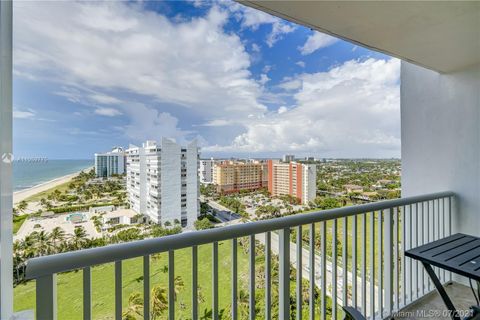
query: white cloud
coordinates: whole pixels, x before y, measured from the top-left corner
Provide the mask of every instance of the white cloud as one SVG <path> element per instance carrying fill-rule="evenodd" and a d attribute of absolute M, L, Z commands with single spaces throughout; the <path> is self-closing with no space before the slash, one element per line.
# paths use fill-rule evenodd
<path fill-rule="evenodd" d="M 208 151 L 247 152 L 305 152 L 321 155 L 330 150 L 335 150 L 337 156 L 373 156 L 398 155 L 400 146 L 399 107 L 399 61 L 395 59 L 385 60 L 368 59 L 362 62 L 352 60 L 328 71 L 311 74 L 302 74 L 293 80 L 301 83 L 295 94 L 296 107 L 289 109 L 281 108 L 275 113 L 269 113 L 262 119 L 255 119 L 246 125 L 246 131 L 235 138 L 230 145 L 223 146 L 217 145 L 209 147 Z"/>
<path fill-rule="evenodd" d="M 16 119 L 32 119 L 35 117 L 35 113 L 34 111 L 30 109 L 26 110 L 20 110 L 14 109 L 13 112 L 13 118 Z"/>
<path fill-rule="evenodd" d="M 263 73 L 260 75 L 260 79 L 259 82 L 263 85 L 265 85 L 268 81 L 272 80 L 267 76 L 268 75 Z"/>
<path fill-rule="evenodd" d="M 135 104 L 134 108 L 126 109 L 132 119 L 131 123 L 124 128 L 126 135 L 135 141 L 144 141 L 148 139 L 151 139 L 159 141 L 162 137 L 166 137 L 174 139 L 180 143 L 185 143 L 187 139 L 186 137 L 192 132 L 185 131 L 179 128 L 177 118 L 166 112 L 162 112 L 148 107 L 142 104 Z"/>
<path fill-rule="evenodd" d="M 111 117 L 122 115 L 122 114 L 119 110 L 112 108 L 107 108 L 102 107 L 95 109 L 94 113 L 99 115 Z"/>
<path fill-rule="evenodd" d="M 308 37 L 306 41 L 302 47 L 298 47 L 302 55 L 307 55 L 312 53 L 319 49 L 327 47 L 333 44 L 339 40 L 339 39 L 336 38 L 329 35 L 314 31 L 313 34 Z"/>
<path fill-rule="evenodd" d="M 305 64 L 306 65 L 304 61 L 297 61 L 295 64 L 303 68 L 305 68 Z"/>
<path fill-rule="evenodd" d="M 266 41 L 267 45 L 271 48 L 278 41 L 282 39 L 284 35 L 290 33 L 294 31 L 296 27 L 290 24 L 282 22 L 278 22 L 280 23 L 274 23 L 272 26 L 272 31 L 268 36 Z"/>
<path fill-rule="evenodd" d="M 215 119 L 213 120 L 207 121 L 206 123 L 202 124 L 202 126 L 211 127 L 220 127 L 232 125 L 234 122 L 230 120 L 222 119 Z"/>
<path fill-rule="evenodd" d="M 255 52 L 260 52 L 261 50 L 260 46 L 254 43 L 252 45 L 252 51 Z"/>
<path fill-rule="evenodd" d="M 96 93 L 91 95 L 90 94 L 90 99 L 91 99 L 95 102 L 103 104 L 119 104 L 123 102 L 121 100 L 111 96 L 103 94 Z"/>
<path fill-rule="evenodd" d="M 280 114 L 284 113 L 288 111 L 288 108 L 284 106 L 282 106 L 276 111 Z"/>
<path fill-rule="evenodd" d="M 249 70 L 250 58 L 241 40 L 237 35 L 224 31 L 223 27 L 227 20 L 228 12 L 216 6 L 212 7 L 205 16 L 175 23 L 164 16 L 144 9 L 141 3 L 108 2 L 15 2 L 14 47 L 16 75 L 28 74 L 42 80 L 62 84 L 59 93 L 73 102 L 94 105 L 99 104 L 117 104 L 133 123 L 136 106 L 125 99 L 120 100 L 115 94 L 121 92 L 131 94 L 138 102 L 143 98 L 153 102 L 146 108 L 150 114 L 158 113 L 157 104 L 166 104 L 207 119 L 221 118 L 226 114 L 240 121 L 250 115 L 261 116 L 267 108 L 257 101 L 262 94 L 261 85 L 253 77 Z M 161 111 L 153 123 L 163 123 L 166 118 Z M 99 109 L 96 113 L 112 115 L 112 110 Z M 132 125 L 128 132 L 132 137 L 135 129 Z M 178 130 L 185 135 L 189 132 Z"/>
<path fill-rule="evenodd" d="M 261 24 L 271 24 L 272 28 L 265 41 L 268 46 L 271 47 L 278 41 L 282 39 L 284 35 L 292 32 L 296 29 L 296 25 L 269 14 L 262 11 L 258 10 L 235 3 L 228 3 L 228 8 L 237 18 L 240 21 L 243 28 L 249 28 L 256 31 Z"/>
<path fill-rule="evenodd" d="M 287 78 L 289 79 L 284 79 L 284 80 L 280 85 L 279 83 L 279 87 L 285 90 L 292 91 L 290 90 L 295 90 L 299 89 L 302 85 L 302 80 L 297 78 L 295 79 Z"/>

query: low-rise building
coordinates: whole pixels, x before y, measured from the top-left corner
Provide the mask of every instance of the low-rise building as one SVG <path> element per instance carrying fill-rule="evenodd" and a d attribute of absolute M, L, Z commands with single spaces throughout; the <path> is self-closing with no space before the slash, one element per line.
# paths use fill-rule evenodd
<path fill-rule="evenodd" d="M 351 184 L 347 184 L 343 186 L 343 187 L 347 193 L 362 193 L 364 190 L 362 186 Z"/>
<path fill-rule="evenodd" d="M 307 203 L 314 200 L 316 196 L 316 165 L 303 164 L 295 162 L 283 163 L 273 160 L 268 160 L 268 190 L 272 196 L 276 196 L 289 195 L 295 197 L 303 204 Z"/>
<path fill-rule="evenodd" d="M 267 187 L 268 176 L 267 171 L 267 167 L 264 162 L 256 161 L 240 162 L 242 161 L 225 161 L 214 164 L 213 172 L 213 182 L 216 186 L 219 193 L 231 193 L 246 190 L 252 191 Z"/>
<path fill-rule="evenodd" d="M 95 153 L 95 171 L 96 177 L 101 177 L 106 178 L 111 176 L 114 174 L 119 175 L 124 174 L 126 165 L 125 158 L 125 154 L 123 148 L 119 147 L 114 147 L 111 152 L 101 153 Z"/>

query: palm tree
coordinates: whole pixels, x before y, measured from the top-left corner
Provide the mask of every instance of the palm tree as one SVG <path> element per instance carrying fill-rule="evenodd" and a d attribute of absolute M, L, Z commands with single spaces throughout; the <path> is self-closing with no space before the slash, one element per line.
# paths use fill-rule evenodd
<path fill-rule="evenodd" d="M 53 242 L 53 246 L 55 249 L 56 251 L 57 247 L 57 241 L 63 241 L 65 238 L 65 231 L 60 227 L 56 227 L 51 231 L 50 236 L 50 237 Z"/>
<path fill-rule="evenodd" d="M 50 235 L 46 232 L 43 230 L 39 232 L 35 235 L 36 240 L 35 247 L 36 248 L 39 255 L 43 255 L 48 254 L 51 248 Z"/>
<path fill-rule="evenodd" d="M 17 206 L 17 207 L 20 212 L 24 212 L 24 210 L 28 207 L 28 203 L 24 200 L 23 200 L 19 202 Z"/>
<path fill-rule="evenodd" d="M 160 286 L 156 286 L 152 289 L 151 294 L 152 305 L 151 312 L 151 319 L 159 319 L 165 310 L 166 311 L 168 308 L 168 299 L 167 290 L 164 288 Z"/>
<path fill-rule="evenodd" d="M 246 292 L 246 291 L 242 289 L 239 291 L 238 300 L 238 304 L 241 316 L 240 318 L 243 318 L 248 316 L 249 300 L 249 296 Z"/>
<path fill-rule="evenodd" d="M 85 228 L 82 226 L 78 227 L 77 226 L 74 230 L 74 234 L 72 238 L 73 247 L 76 249 L 81 249 L 81 247 L 85 244 L 87 236 L 87 234 Z"/>
<path fill-rule="evenodd" d="M 40 201 L 41 206 L 46 209 L 48 208 L 47 202 L 48 203 L 47 199 L 43 198 L 41 198 Z"/>
<path fill-rule="evenodd" d="M 174 299 L 176 302 L 178 294 L 184 287 L 184 282 L 181 276 L 176 276 L 174 280 Z"/>
<path fill-rule="evenodd" d="M 129 296 L 128 303 L 128 309 L 123 313 L 122 317 L 124 320 L 127 319 L 136 319 L 136 315 L 141 316 L 143 316 L 143 299 L 140 294 L 141 293 L 135 292 Z"/>
<path fill-rule="evenodd" d="M 200 317 L 200 320 L 205 320 L 212 319 L 213 317 L 213 313 L 212 309 L 209 309 L 205 308 L 203 313 Z"/>

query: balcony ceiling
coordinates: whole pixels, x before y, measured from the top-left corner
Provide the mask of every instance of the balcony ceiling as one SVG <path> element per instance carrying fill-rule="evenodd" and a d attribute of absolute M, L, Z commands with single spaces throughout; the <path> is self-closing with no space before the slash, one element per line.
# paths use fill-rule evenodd
<path fill-rule="evenodd" d="M 411 62 L 441 72 L 451 72 L 480 63 L 480 2 L 433 2 L 361 1 L 305 1 L 293 0 L 287 1 L 241 0 L 243 4 L 308 27 Z"/>

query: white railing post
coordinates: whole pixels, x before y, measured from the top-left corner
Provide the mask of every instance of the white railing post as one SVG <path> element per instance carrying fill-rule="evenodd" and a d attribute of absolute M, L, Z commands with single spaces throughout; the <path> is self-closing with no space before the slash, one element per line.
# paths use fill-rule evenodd
<path fill-rule="evenodd" d="M 11 319 L 13 312 L 13 243 L 12 208 L 12 162 L 13 158 L 12 153 L 12 1 L 6 0 L 0 2 L 0 114 L 0 258 L 0 319 Z"/>
<path fill-rule="evenodd" d="M 394 270 L 393 261 L 393 251 L 394 245 L 393 228 L 393 224 L 394 208 L 389 208 L 391 209 L 385 211 L 384 232 L 384 272 L 385 300 L 385 310 L 388 315 L 392 314 L 393 306 L 393 274 Z"/>
<path fill-rule="evenodd" d="M 56 274 L 52 274 L 45 276 L 41 277 L 36 280 L 36 319 L 42 319 L 57 320 L 57 287 Z"/>
<path fill-rule="evenodd" d="M 290 252 L 290 228 L 285 228 L 279 231 L 279 319 L 290 319 Z"/>

